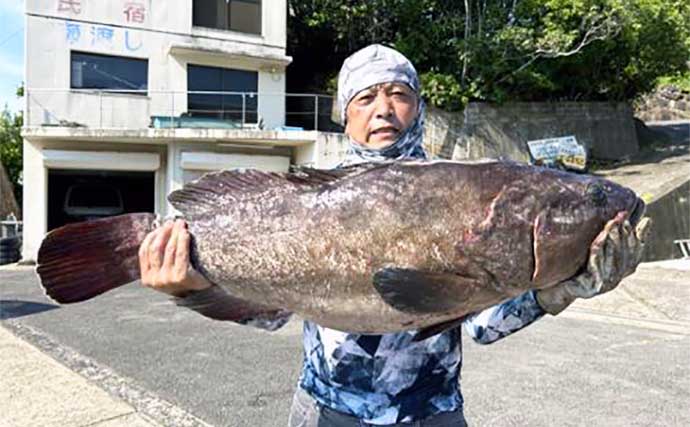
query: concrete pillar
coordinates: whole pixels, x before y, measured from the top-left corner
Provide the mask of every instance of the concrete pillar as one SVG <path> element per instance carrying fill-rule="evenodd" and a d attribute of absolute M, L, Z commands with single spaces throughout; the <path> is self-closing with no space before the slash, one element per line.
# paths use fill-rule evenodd
<path fill-rule="evenodd" d="M 258 105 L 258 114 L 263 120 L 265 129 L 270 130 L 285 124 L 285 74 L 283 69 L 273 69 L 265 71 L 259 71 L 258 76 L 258 90 L 259 94 Z"/>
<path fill-rule="evenodd" d="M 183 187 L 184 183 L 183 178 L 183 172 L 180 163 L 180 154 L 181 150 L 180 143 L 171 140 L 167 145 L 167 159 L 165 167 L 166 177 L 165 185 L 162 186 L 162 194 L 158 195 L 157 199 L 165 201 L 161 205 L 163 209 L 160 210 L 161 215 L 175 215 L 179 213 L 167 200 L 167 195 L 171 192 Z"/>
<path fill-rule="evenodd" d="M 23 145 L 23 230 L 22 260 L 35 260 L 42 240 L 47 230 L 47 170 L 43 164 L 42 151 L 42 143 L 24 140 Z"/>

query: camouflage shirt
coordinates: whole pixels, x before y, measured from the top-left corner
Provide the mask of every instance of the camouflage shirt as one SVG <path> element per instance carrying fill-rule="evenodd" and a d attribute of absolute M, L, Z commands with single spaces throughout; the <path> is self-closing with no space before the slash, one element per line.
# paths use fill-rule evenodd
<path fill-rule="evenodd" d="M 417 331 L 410 331 L 380 335 L 364 335 L 348 333 L 322 327 L 305 320 L 303 332 L 304 362 L 299 385 L 322 405 L 356 417 L 370 424 L 387 424 L 416 421 L 435 414 L 461 409 L 463 404 L 459 380 L 462 358 L 460 328 L 452 329 L 418 342 L 412 342 Z M 475 341 L 484 344 L 491 343 L 519 330 L 546 314 L 536 301 L 534 290 L 516 298 L 482 311 L 465 320 L 464 326 Z M 184 298 L 174 298 L 177 304 L 194 310 L 208 317 L 223 320 L 228 307 L 234 302 L 225 303 L 230 296 L 218 285 L 196 293 Z M 269 330 L 275 330 L 283 326 L 292 315 L 288 312 L 280 312 L 272 317 L 247 319 L 241 323 Z"/>
<path fill-rule="evenodd" d="M 463 404 L 459 381 L 462 358 L 460 328 L 452 329 L 419 342 L 412 342 L 415 331 L 378 335 L 366 335 L 352 334 L 322 327 L 306 320 L 304 326 L 304 365 L 299 385 L 321 404 L 341 412 L 355 416 L 370 424 L 387 424 L 416 421 L 435 414 L 460 409 Z M 463 324 L 475 341 L 484 344 L 491 343 L 524 327 L 543 316 L 545 311 L 537 304 L 533 291 L 516 298 L 485 310 L 467 319 Z"/>

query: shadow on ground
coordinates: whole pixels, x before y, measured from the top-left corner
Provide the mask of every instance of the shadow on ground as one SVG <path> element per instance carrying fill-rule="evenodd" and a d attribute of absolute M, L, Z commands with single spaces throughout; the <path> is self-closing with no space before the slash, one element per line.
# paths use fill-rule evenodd
<path fill-rule="evenodd" d="M 27 316 L 43 312 L 59 308 L 57 305 L 17 300 L 0 300 L 0 320 L 4 320 L 26 316 Z"/>

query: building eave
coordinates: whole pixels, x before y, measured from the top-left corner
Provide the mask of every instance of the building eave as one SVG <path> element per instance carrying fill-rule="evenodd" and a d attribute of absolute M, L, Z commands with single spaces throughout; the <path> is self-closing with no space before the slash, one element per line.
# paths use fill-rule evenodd
<path fill-rule="evenodd" d="M 272 49 L 261 47 L 256 47 L 252 50 L 239 43 L 235 46 L 223 47 L 211 47 L 193 43 L 172 43 L 168 49 L 168 53 L 173 56 L 193 59 L 206 58 L 214 61 L 233 62 L 231 61 L 250 64 L 254 64 L 261 68 L 272 70 L 282 70 L 292 62 L 292 57 L 279 53 L 281 49 Z"/>
<path fill-rule="evenodd" d="M 259 146 L 279 146 L 294 147 L 314 143 L 317 139 L 319 131 L 289 131 L 267 130 L 227 129 L 100 129 L 73 127 L 42 127 L 23 127 L 22 136 L 29 141 L 48 140 L 90 141 L 97 142 L 119 142 L 165 144 L 170 141 L 228 143 L 251 144 Z"/>

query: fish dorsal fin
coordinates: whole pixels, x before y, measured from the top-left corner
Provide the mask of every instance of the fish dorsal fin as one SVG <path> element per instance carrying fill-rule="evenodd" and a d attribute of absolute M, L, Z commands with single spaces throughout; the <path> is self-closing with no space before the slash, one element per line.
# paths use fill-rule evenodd
<path fill-rule="evenodd" d="M 338 180 L 361 171 L 361 168 L 346 168 L 330 170 L 325 170 L 303 167 L 287 173 L 270 172 L 253 169 L 243 169 L 227 170 L 205 174 L 200 178 L 185 185 L 182 189 L 172 192 L 168 197 L 169 202 L 179 211 L 185 215 L 201 214 L 220 207 L 272 191 L 277 192 L 288 193 L 312 189 Z"/>
<path fill-rule="evenodd" d="M 317 169 L 309 167 L 293 167 L 290 173 L 285 174 L 286 179 L 291 182 L 309 186 L 313 186 L 328 183 L 342 178 L 350 174 L 351 172 L 344 169 L 335 169 L 329 170 Z"/>

